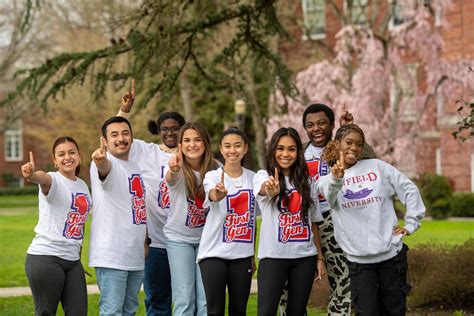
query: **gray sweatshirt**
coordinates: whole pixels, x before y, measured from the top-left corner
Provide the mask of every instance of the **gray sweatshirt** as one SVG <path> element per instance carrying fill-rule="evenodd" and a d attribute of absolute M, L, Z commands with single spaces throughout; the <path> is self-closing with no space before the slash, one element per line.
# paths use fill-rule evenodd
<path fill-rule="evenodd" d="M 418 189 L 414 183 L 406 176 L 389 164 L 377 159 L 360 160 L 353 166 L 345 171 L 343 179 L 337 179 L 330 174 L 319 178 L 316 184 L 317 190 L 325 196 L 332 210 L 335 238 L 346 254 L 349 261 L 361 263 L 374 263 L 387 260 L 395 256 L 400 250 L 403 244 L 400 235 L 396 236 L 392 235 L 393 227 L 398 224 L 393 202 L 393 198 L 396 194 L 402 203 L 406 205 L 405 227 L 411 234 L 419 228 L 421 219 L 425 216 L 425 208 Z"/>

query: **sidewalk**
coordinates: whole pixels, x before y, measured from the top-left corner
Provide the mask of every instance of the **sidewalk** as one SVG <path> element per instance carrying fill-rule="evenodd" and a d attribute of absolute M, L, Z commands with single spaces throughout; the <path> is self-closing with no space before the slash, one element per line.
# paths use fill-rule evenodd
<path fill-rule="evenodd" d="M 11 287 L 7 288 L 0 288 L 0 297 L 7 297 L 24 296 L 31 295 L 31 291 L 29 287 Z M 87 285 L 87 291 L 89 295 L 92 294 L 98 294 L 99 292 L 98 286 L 95 284 L 90 284 L 92 285 Z M 253 294 L 257 294 L 257 281 L 256 279 L 252 279 L 251 292 L 249 293 Z M 143 286 L 142 289 L 143 291 Z"/>

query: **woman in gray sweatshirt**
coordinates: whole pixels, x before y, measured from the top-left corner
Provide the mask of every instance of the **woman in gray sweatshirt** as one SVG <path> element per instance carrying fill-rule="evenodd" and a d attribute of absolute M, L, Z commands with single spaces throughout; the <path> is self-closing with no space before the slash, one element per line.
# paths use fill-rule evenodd
<path fill-rule="evenodd" d="M 317 188 L 326 198 L 331 207 L 336 240 L 347 255 L 351 284 L 351 298 L 356 310 L 356 315 L 406 315 L 406 296 L 411 287 L 406 280 L 408 247 L 402 242 L 402 237 L 412 234 L 419 228 L 421 219 L 425 213 L 425 208 L 417 187 L 411 180 L 392 166 L 378 159 L 359 160 L 362 152 L 365 139 L 363 131 L 356 124 L 349 124 L 340 128 L 337 132 L 334 141 L 327 145 L 323 157 L 332 167 L 331 174 L 320 178 L 316 184 Z M 400 228 L 394 209 L 393 198 L 395 194 L 406 205 L 405 226 Z"/>

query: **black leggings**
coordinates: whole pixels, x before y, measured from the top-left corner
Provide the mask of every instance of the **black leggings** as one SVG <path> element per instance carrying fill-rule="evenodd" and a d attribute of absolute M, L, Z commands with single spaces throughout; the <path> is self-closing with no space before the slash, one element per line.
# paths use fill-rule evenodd
<path fill-rule="evenodd" d="M 65 315 L 87 315 L 87 292 L 84 271 L 80 260 L 74 261 L 65 260 L 55 256 L 33 255 L 27 254 L 26 258 L 25 269 L 35 304 L 35 315 L 56 315 L 58 304 L 61 302 Z"/>
<path fill-rule="evenodd" d="M 305 314 L 306 307 L 311 291 L 317 266 L 317 260 L 316 256 L 294 259 L 277 259 L 267 258 L 260 260 L 258 271 L 258 316 L 275 316 L 280 298 L 286 281 L 288 280 L 288 300 L 286 310 L 286 315 L 291 316 L 300 316 Z"/>
<path fill-rule="evenodd" d="M 226 285 L 228 289 L 229 297 L 228 315 L 246 315 L 246 309 L 251 287 L 252 270 L 251 257 L 240 259 L 228 260 L 214 257 L 201 260 L 199 264 L 205 292 L 207 304 L 207 315 L 225 315 Z"/>

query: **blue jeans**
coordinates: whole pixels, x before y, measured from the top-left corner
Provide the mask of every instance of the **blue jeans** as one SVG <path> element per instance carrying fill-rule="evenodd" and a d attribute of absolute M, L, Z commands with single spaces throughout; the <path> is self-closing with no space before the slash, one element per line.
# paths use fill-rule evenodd
<path fill-rule="evenodd" d="M 100 292 L 99 309 L 100 315 L 135 315 L 138 307 L 138 294 L 143 280 L 144 270 L 134 271 L 129 271 L 100 267 L 96 267 L 97 282 Z"/>
<path fill-rule="evenodd" d="M 199 246 L 198 244 L 193 244 L 177 241 L 172 241 L 168 240 L 167 245 L 168 257 L 170 266 L 172 286 L 172 294 L 174 307 L 173 312 L 174 316 L 203 316 L 207 315 L 207 309 L 204 288 L 199 267 L 196 262 Z"/>
<path fill-rule="evenodd" d="M 145 261 L 145 267 L 144 288 L 146 296 L 145 300 L 146 312 L 146 316 L 153 316 L 157 315 L 164 316 L 172 316 L 171 300 L 172 302 L 171 278 L 167 252 L 166 249 L 151 247 Z"/>

